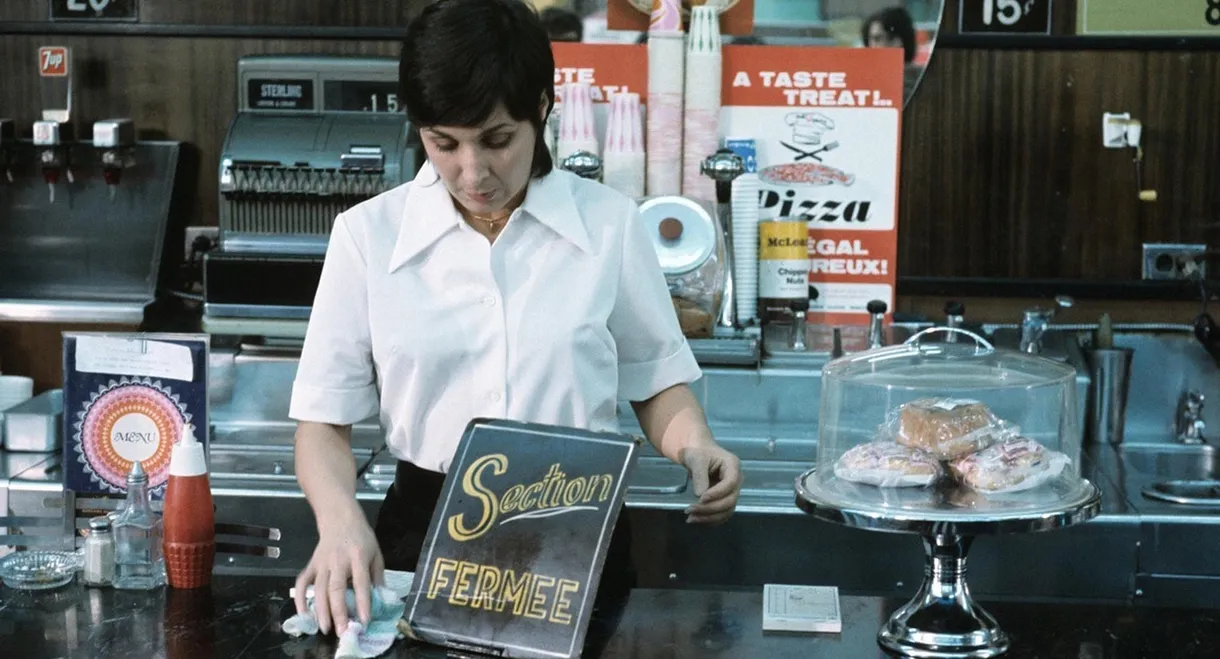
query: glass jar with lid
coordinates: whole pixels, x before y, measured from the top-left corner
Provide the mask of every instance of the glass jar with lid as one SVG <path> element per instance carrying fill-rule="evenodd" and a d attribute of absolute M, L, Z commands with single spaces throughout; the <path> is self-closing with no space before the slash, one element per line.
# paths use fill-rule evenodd
<path fill-rule="evenodd" d="M 1088 484 L 1080 478 L 1081 434 L 1074 368 L 1063 363 L 1015 351 L 996 350 L 982 338 L 956 328 L 937 328 L 921 332 L 905 343 L 846 356 L 829 363 L 823 370 L 817 468 L 805 483 L 824 504 L 841 505 L 867 515 L 921 517 L 934 521 L 1053 512 L 1065 502 L 1087 495 Z M 943 340 L 946 333 L 966 334 L 971 338 L 950 342 Z"/>

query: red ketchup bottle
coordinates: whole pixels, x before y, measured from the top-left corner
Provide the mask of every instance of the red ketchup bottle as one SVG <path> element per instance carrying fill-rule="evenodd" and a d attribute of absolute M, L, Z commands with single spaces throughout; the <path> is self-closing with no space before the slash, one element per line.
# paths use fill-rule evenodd
<path fill-rule="evenodd" d="M 166 574 L 170 587 L 182 589 L 200 588 L 210 585 L 215 553 L 214 511 L 203 447 L 196 439 L 192 425 L 183 426 L 180 441 L 173 447 L 163 511 L 164 540 L 163 545 Z"/>

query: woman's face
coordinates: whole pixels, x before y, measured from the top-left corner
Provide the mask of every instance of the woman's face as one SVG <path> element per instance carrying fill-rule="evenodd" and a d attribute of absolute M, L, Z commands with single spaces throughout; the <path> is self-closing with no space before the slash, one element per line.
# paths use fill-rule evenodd
<path fill-rule="evenodd" d="M 453 198 L 468 211 L 477 214 L 491 214 L 502 210 L 525 188 L 531 173 L 537 132 L 530 122 L 514 120 L 500 103 L 483 124 L 475 127 L 430 126 L 422 128 L 420 132 L 427 156 Z"/>
<path fill-rule="evenodd" d="M 881 22 L 875 21 L 869 25 L 867 47 L 893 47 L 902 48 L 903 44 L 901 38 L 888 32 Z"/>

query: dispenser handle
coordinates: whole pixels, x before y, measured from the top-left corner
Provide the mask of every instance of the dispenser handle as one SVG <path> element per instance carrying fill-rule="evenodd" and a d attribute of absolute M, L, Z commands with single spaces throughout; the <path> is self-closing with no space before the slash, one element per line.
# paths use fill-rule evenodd
<path fill-rule="evenodd" d="M 913 335 L 904 342 L 905 345 L 911 345 L 918 348 L 921 338 L 934 333 L 957 334 L 964 335 L 974 340 L 977 345 L 990 352 L 995 350 L 995 346 L 981 336 L 973 332 L 959 328 L 953 327 L 943 326 L 941 327 L 931 327 L 920 331 Z"/>

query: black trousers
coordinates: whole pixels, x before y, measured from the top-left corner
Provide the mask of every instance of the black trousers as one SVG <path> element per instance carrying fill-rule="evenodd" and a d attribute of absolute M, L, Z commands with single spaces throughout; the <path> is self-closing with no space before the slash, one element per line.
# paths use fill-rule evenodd
<path fill-rule="evenodd" d="M 376 520 L 375 533 L 387 569 L 415 572 L 434 510 L 439 501 L 445 478 L 444 474 L 423 469 L 408 462 L 398 461 L 395 481 L 388 492 Z M 630 527 L 626 514 L 620 514 L 608 550 L 597 594 L 595 609 L 623 601 L 637 582 L 631 559 Z"/>

